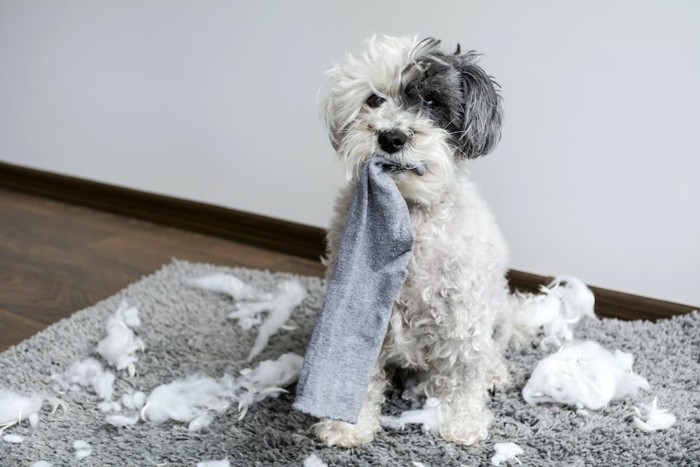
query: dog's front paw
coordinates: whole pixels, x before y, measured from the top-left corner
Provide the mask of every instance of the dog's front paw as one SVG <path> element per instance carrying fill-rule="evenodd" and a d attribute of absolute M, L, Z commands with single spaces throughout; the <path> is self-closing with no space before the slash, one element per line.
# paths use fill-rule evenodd
<path fill-rule="evenodd" d="M 318 439 L 328 446 L 338 446 L 346 448 L 351 448 L 367 444 L 373 440 L 375 435 L 381 428 L 379 421 L 375 424 L 360 423 L 356 424 L 352 424 L 340 421 L 330 420 L 324 420 L 314 425 L 314 432 Z"/>
<path fill-rule="evenodd" d="M 488 435 L 488 430 L 492 417 L 489 411 L 484 410 L 474 416 L 455 416 L 455 414 L 445 417 L 444 414 L 440 421 L 439 430 L 440 434 L 446 441 L 463 445 L 472 445 L 485 440 Z"/>
<path fill-rule="evenodd" d="M 498 362 L 498 364 L 494 365 L 489 372 L 488 379 L 488 384 L 489 390 L 495 391 L 499 390 L 503 390 L 509 386 L 511 381 L 507 366 L 503 362 Z"/>

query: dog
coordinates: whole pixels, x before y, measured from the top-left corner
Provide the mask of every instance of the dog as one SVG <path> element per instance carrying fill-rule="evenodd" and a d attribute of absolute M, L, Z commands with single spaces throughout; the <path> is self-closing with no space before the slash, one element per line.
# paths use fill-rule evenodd
<path fill-rule="evenodd" d="M 324 419 L 313 427 L 318 438 L 329 446 L 356 447 L 370 442 L 381 428 L 380 414 L 388 379 L 387 367 L 416 370 L 426 395 L 439 398 L 439 433 L 447 441 L 467 446 L 485 440 L 493 417 L 488 408 L 489 391 L 509 382 L 503 351 L 520 331 L 513 316 L 528 297 L 511 294 L 506 280 L 510 252 L 490 210 L 470 178 L 466 162 L 490 153 L 499 142 L 503 116 L 499 86 L 477 63 L 478 53 L 443 50 L 440 40 L 385 36 L 368 39 L 365 51 L 328 71 L 330 90 L 322 108 L 332 144 L 346 170 L 349 182 L 338 196 L 328 234 L 326 263 L 332 271 L 353 196 L 356 176 L 371 155 L 377 154 L 408 167 L 426 163 L 428 172 L 420 176 L 409 170 L 391 174 L 410 211 L 414 242 L 407 278 L 392 310 L 389 327 L 356 424 Z"/>

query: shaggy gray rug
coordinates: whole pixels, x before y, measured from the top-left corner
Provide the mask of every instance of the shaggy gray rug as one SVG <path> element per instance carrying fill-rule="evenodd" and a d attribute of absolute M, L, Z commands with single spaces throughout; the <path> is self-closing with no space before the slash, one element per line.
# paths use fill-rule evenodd
<path fill-rule="evenodd" d="M 429 466 L 489 465 L 494 443 L 513 441 L 526 451 L 520 457 L 523 465 L 546 466 L 700 465 L 700 393 L 697 388 L 700 374 L 700 317 L 698 313 L 656 323 L 607 320 L 582 322 L 574 332 L 579 339 L 593 339 L 610 348 L 631 352 L 636 358 L 634 369 L 650 381 L 653 391 L 634 400 L 615 401 L 607 408 L 584 417 L 569 408 L 552 405 L 525 405 L 519 392 L 537 361 L 548 354 L 534 346 L 509 354 L 514 383 L 510 389 L 494 394 L 491 405 L 496 417 L 488 441 L 475 447 L 453 446 L 413 425 L 404 431 L 384 430 L 371 445 L 351 450 L 328 448 L 315 441 L 308 431 L 314 419 L 291 410 L 293 393 L 252 405 L 244 419 L 239 421 L 233 408 L 215 418 L 210 426 L 198 432 L 189 432 L 184 424 L 167 423 L 156 426 L 142 422 L 119 430 L 104 422 L 105 415 L 97 410 L 97 397 L 85 391 L 73 392 L 61 397 L 70 405 L 70 412 L 50 415 L 48 407 L 42 410 L 40 423 L 33 430 L 25 423 L 7 431 L 27 438 L 21 445 L 0 441 L 0 466 L 28 465 L 31 461 L 46 460 L 58 465 L 74 465 L 72 442 L 81 438 L 92 445 L 94 453 L 76 464 L 87 466 L 194 466 L 198 461 L 228 458 L 233 466 L 277 466 L 300 465 L 312 452 L 330 465 L 412 466 L 411 460 Z M 229 298 L 183 285 L 184 279 L 225 271 L 264 289 L 273 290 L 277 282 L 291 275 L 246 269 L 231 269 L 176 261 L 101 303 L 77 313 L 0 355 L 1 387 L 52 394 L 48 375 L 65 370 L 70 363 L 91 356 L 98 340 L 104 335 L 105 323 L 123 297 L 139 308 L 143 324 L 138 333 L 147 346 L 137 363 L 138 376 L 118 378 L 115 395 L 134 387 L 147 393 L 159 384 L 197 373 L 218 377 L 226 372 L 237 375 L 253 343 L 257 331 L 244 331 L 225 317 L 233 308 Z M 315 277 L 298 277 L 309 290 L 308 298 L 289 319 L 298 329 L 279 331 L 258 360 L 274 358 L 285 352 L 303 353 L 323 296 L 323 283 Z M 679 420 L 669 430 L 647 433 L 639 431 L 631 421 L 632 406 L 650 402 L 657 395 L 661 406 L 672 410 Z M 397 390 L 390 390 L 386 412 L 393 413 L 408 408 Z"/>

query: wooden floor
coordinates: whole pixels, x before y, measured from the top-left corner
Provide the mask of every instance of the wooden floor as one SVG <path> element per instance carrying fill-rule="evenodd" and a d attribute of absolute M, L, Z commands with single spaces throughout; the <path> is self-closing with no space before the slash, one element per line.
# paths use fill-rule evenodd
<path fill-rule="evenodd" d="M 230 266 L 241 266 L 321 276 L 323 268 L 319 262 L 136 220 L 16 192 L 0 189 L 0 351 L 29 337 L 52 323 L 108 297 L 127 285 L 154 271 L 174 258 Z"/>

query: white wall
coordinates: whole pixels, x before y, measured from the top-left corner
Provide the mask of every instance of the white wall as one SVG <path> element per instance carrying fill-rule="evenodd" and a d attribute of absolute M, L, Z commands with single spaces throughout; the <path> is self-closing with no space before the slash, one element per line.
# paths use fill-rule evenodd
<path fill-rule="evenodd" d="M 502 83 L 506 109 L 505 135 L 497 152 L 473 164 L 473 174 L 483 188 L 512 247 L 512 267 L 540 274 L 572 273 L 598 286 L 685 303 L 700 304 L 700 244 L 700 183 L 700 2 L 559 1 L 476 1 L 428 2 L 416 0 L 331 2 L 173 0 L 102 2 L 0 0 L 0 160 L 325 227 L 335 191 L 342 179 L 318 116 L 317 95 L 323 71 L 373 33 L 432 35 L 486 53 L 482 64 Z"/>

